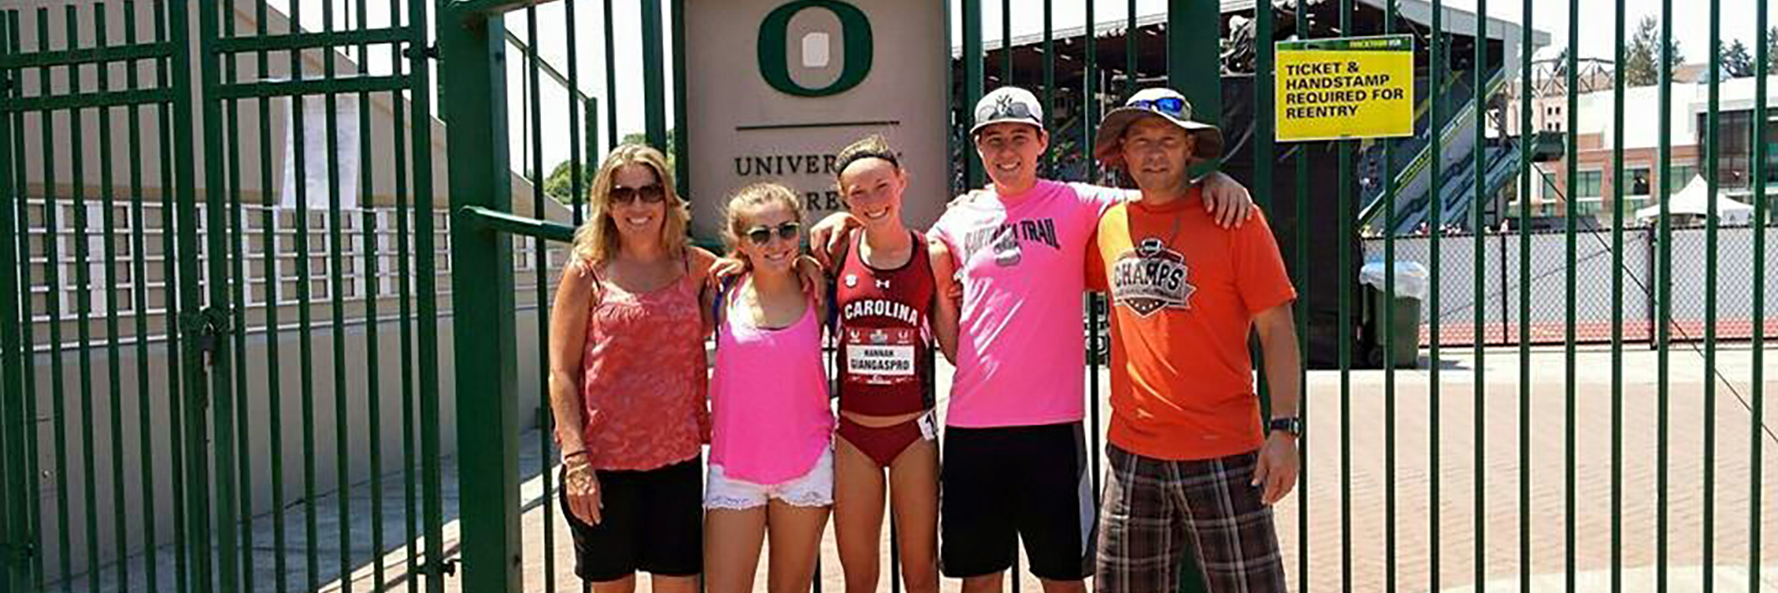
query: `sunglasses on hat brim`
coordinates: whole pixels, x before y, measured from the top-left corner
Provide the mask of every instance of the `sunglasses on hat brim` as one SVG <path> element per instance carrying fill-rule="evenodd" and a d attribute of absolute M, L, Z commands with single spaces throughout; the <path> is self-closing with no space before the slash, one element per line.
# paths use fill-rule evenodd
<path fill-rule="evenodd" d="M 1126 107 L 1138 108 L 1160 113 L 1181 119 L 1188 119 L 1190 115 L 1186 101 L 1182 98 L 1174 97 L 1161 97 L 1163 98 L 1133 100 L 1127 103 Z"/>

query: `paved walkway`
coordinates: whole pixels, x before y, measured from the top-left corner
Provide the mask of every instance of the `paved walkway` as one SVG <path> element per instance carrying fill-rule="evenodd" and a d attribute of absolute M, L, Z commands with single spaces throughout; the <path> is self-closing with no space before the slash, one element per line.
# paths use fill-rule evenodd
<path fill-rule="evenodd" d="M 1278 526 L 1293 588 L 1299 591 L 1476 591 L 1520 591 L 1521 545 L 1528 545 L 1531 590 L 1564 591 L 1568 556 L 1565 357 L 1560 350 L 1537 349 L 1531 356 L 1529 424 L 1521 425 L 1520 361 L 1516 349 L 1486 351 L 1483 361 L 1486 389 L 1478 417 L 1473 352 L 1465 348 L 1444 351 L 1436 401 L 1429 391 L 1433 372 L 1425 368 L 1397 372 L 1394 422 L 1390 423 L 1382 371 L 1351 371 L 1349 414 L 1342 412 L 1338 371 L 1314 371 L 1309 379 L 1308 482 L 1278 506 Z M 1609 591 L 1612 561 L 1612 367 L 1609 351 L 1588 348 L 1576 359 L 1573 557 L 1578 590 Z M 1719 351 L 1714 417 L 1713 578 L 1716 592 L 1748 591 L 1751 476 L 1750 351 L 1733 344 Z M 1668 591 L 1703 590 L 1705 430 L 1703 356 L 1677 346 L 1671 355 L 1668 425 Z M 1642 347 L 1626 350 L 1623 380 L 1621 558 L 1624 591 L 1654 591 L 1657 556 L 1658 407 L 1656 356 Z M 545 591 L 545 549 L 553 553 L 556 591 L 579 591 L 561 513 L 544 509 L 539 435 L 532 430 L 521 436 L 524 566 L 527 591 Z M 1778 591 L 1778 443 L 1771 431 L 1778 413 L 1778 351 L 1767 351 L 1762 514 L 1762 590 Z M 401 480 L 384 480 L 386 551 L 381 557 L 384 582 L 399 591 L 415 584 L 407 579 Z M 375 586 L 377 554 L 370 546 L 370 487 L 353 487 L 352 591 L 370 591 Z M 337 499 L 317 499 L 319 589 L 341 591 Z M 284 515 L 289 531 L 288 590 L 308 589 L 303 534 L 304 506 L 295 506 Z M 275 591 L 271 515 L 256 519 L 255 591 Z M 445 460 L 446 551 L 458 548 L 456 459 Z M 822 591 L 843 591 L 831 534 L 822 547 Z M 1394 580 L 1390 580 L 1388 513 L 1389 495 L 1394 494 Z M 146 565 L 140 556 L 130 566 L 132 589 L 140 591 Z M 1394 475 L 1388 473 L 1387 443 L 1392 425 L 1396 447 Z M 1303 571 L 1303 508 L 1307 500 L 1307 572 Z M 1021 574 L 1020 590 L 1039 591 L 1036 580 Z M 1530 464 L 1521 464 L 1521 437 L 1529 439 Z M 545 512 L 558 526 L 546 547 Z M 1351 450 L 1349 471 L 1343 471 L 1342 442 Z M 100 588 L 117 590 L 110 569 Z M 1528 480 L 1530 499 L 1521 505 L 1520 487 Z M 171 555 L 163 550 L 156 563 L 171 567 Z M 1435 429 L 1438 433 L 1438 457 L 1430 455 Z M 448 578 L 446 590 L 457 591 L 461 580 Z M 162 591 L 174 585 L 163 568 Z M 959 583 L 947 579 L 942 589 L 954 592 Z M 1485 468 L 1478 494 L 1477 461 Z M 1341 433 L 1342 417 L 1349 418 L 1350 432 Z M 1436 475 L 1439 504 L 1431 504 Z M 1438 583 L 1431 579 L 1436 550 Z M 1432 539 L 1435 505 L 1438 541 Z M 764 590 L 763 565 L 756 589 Z M 889 591 L 887 571 L 880 590 Z"/>

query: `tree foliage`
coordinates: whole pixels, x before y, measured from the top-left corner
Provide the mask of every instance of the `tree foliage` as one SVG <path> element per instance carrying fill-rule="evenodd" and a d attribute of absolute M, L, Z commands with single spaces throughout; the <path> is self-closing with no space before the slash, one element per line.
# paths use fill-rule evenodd
<path fill-rule="evenodd" d="M 1645 16 L 1639 22 L 1627 48 L 1625 62 L 1622 66 L 1621 71 L 1627 86 L 1646 86 L 1658 84 L 1661 78 L 1659 49 L 1661 32 L 1658 20 L 1652 16 Z M 1670 69 L 1677 69 L 1685 60 L 1679 42 L 1676 38 L 1665 59 Z"/>

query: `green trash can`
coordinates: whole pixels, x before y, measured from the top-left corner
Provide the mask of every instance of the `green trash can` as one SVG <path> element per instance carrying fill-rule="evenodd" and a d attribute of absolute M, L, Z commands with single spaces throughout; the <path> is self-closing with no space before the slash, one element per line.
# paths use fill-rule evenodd
<path fill-rule="evenodd" d="M 1419 348 L 1421 300 L 1398 294 L 1391 304 L 1382 290 L 1367 286 L 1366 291 L 1370 305 L 1370 318 L 1366 330 L 1372 341 L 1369 354 L 1372 366 L 1383 367 L 1385 342 L 1383 328 L 1387 307 L 1393 307 L 1393 326 L 1388 329 L 1391 340 L 1388 344 L 1394 368 L 1417 368 Z"/>
<path fill-rule="evenodd" d="M 1372 367 L 1381 368 L 1387 355 L 1395 368 L 1418 368 L 1421 300 L 1426 288 L 1427 269 L 1417 262 L 1397 261 L 1395 271 L 1395 299 L 1388 299 L 1384 289 L 1385 268 L 1382 263 L 1373 261 L 1361 268 L 1360 280 L 1363 285 L 1366 304 L 1364 326 L 1367 360 Z M 1387 331 L 1389 352 L 1385 353 L 1385 331 Z M 1384 328 L 1385 318 L 1393 322 L 1392 327 Z M 1389 308 L 1393 309 L 1393 319 L 1386 317 Z"/>

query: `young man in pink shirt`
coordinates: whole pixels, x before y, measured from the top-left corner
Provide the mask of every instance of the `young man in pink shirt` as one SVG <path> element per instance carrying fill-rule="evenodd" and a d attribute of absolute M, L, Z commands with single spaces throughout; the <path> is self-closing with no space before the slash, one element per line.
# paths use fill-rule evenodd
<path fill-rule="evenodd" d="M 1085 591 L 1084 578 L 1092 573 L 1096 507 L 1083 425 L 1085 368 L 1081 332 L 1084 257 L 1101 213 L 1128 198 L 1125 190 L 1039 179 L 1038 161 L 1050 142 L 1039 101 L 1027 90 L 1003 86 L 977 103 L 971 135 L 993 185 L 954 203 L 928 233 L 936 278 L 960 278 L 962 285 L 955 374 L 945 424 L 940 504 L 941 568 L 947 576 L 963 579 L 964 591 L 998 591 L 1021 539 L 1031 568 L 1048 592 Z M 1251 205 L 1244 189 L 1218 173 L 1206 193 L 1231 223 L 1243 219 Z M 845 223 L 836 216 L 818 227 L 811 241 L 825 245 L 825 233 Z"/>

